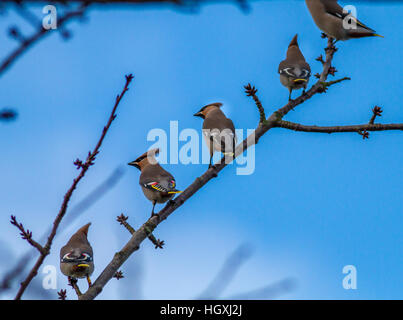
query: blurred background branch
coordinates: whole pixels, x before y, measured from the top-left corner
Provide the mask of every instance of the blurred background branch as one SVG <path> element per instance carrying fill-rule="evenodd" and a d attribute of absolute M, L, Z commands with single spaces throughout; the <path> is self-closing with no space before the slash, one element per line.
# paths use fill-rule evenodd
<path fill-rule="evenodd" d="M 252 257 L 253 253 L 253 249 L 251 245 L 245 243 L 237 247 L 233 252 L 225 261 L 220 270 L 207 287 L 196 299 L 217 299 L 221 296 L 223 292 L 228 286 L 232 281 L 241 267 L 245 263 Z"/>
<path fill-rule="evenodd" d="M 0 110 L 0 121 L 6 122 L 7 121 L 12 121 L 16 119 L 17 117 L 17 112 L 15 110 L 7 108 L 3 108 L 5 109 Z"/>
<path fill-rule="evenodd" d="M 19 44 L 17 48 L 8 53 L 5 58 L 3 58 L 0 64 L 0 76 L 20 57 L 36 43 L 41 40 L 46 36 L 50 34 L 53 30 L 43 28 L 42 23 L 42 19 L 38 18 L 34 15 L 20 3 L 17 6 L 17 13 L 31 24 L 36 25 L 36 30 L 30 36 L 25 36 L 18 26 L 10 26 L 8 32 L 10 37 L 16 40 Z M 57 20 L 58 29 L 62 31 L 62 36 L 66 39 L 70 38 L 68 33 L 62 28 L 70 21 L 83 16 L 89 4 L 89 3 L 84 2 L 76 8 L 66 10 Z"/>

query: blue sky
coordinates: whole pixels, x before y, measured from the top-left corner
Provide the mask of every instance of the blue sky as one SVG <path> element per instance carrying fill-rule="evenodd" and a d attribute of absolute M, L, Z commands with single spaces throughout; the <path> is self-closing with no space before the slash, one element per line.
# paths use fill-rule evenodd
<path fill-rule="evenodd" d="M 118 109 L 118 116 L 106 138 L 97 161 L 74 194 L 71 205 L 77 203 L 119 166 L 125 166 L 125 174 L 117 186 L 65 230 L 54 242 L 53 251 L 44 264 L 58 265 L 59 249 L 76 229 L 91 221 L 89 239 L 94 249 L 96 267 L 94 279 L 128 239 L 128 235 L 114 220 L 123 211 L 136 229 L 149 217 L 151 205 L 144 197 L 138 184 L 139 171 L 125 165 L 144 152 L 152 143 L 146 140 L 148 131 L 157 127 L 168 131 L 170 121 L 178 121 L 180 129 L 190 128 L 201 129 L 201 120 L 192 116 L 204 104 L 219 101 L 225 104 L 223 109 L 239 129 L 255 128 L 258 121 L 258 114 L 252 100 L 244 95 L 243 86 L 250 82 L 259 89 L 258 94 L 268 114 L 287 103 L 288 91 L 280 84 L 277 69 L 293 36 L 299 33 L 300 47 L 315 74 L 322 67 L 315 60 L 326 45 L 302 1 L 255 2 L 247 15 L 232 5 L 206 5 L 196 15 L 167 9 L 98 9 L 90 11 L 88 22 L 68 25 L 74 37 L 66 43 L 57 33 L 37 44 L 0 78 L 0 105 L 16 108 L 19 113 L 18 121 L 0 125 L 0 165 L 2 169 L 0 188 L 0 248 L 12 248 L 7 262 L 27 251 L 29 245 L 18 237 L 18 231 L 7 222 L 12 213 L 38 237 L 50 226 L 59 209 L 64 194 L 78 172 L 72 164 L 77 157 L 83 158 L 95 145 L 127 73 L 133 73 L 136 79 Z M 203 291 L 235 248 L 245 242 L 253 246 L 253 253 L 221 296 L 225 298 L 289 278 L 295 279 L 296 288 L 279 297 L 285 299 L 401 299 L 403 254 L 401 233 L 403 205 L 401 196 L 402 184 L 403 134 L 399 132 L 372 133 L 369 140 L 363 141 L 358 134 L 311 134 L 272 129 L 256 147 L 256 170 L 252 176 L 236 176 L 234 165 L 227 168 L 156 229 L 155 235 L 167 242 L 165 250 L 155 250 L 147 240 L 121 270 L 131 279 L 109 282 L 99 299 L 129 298 L 160 299 L 194 298 Z M 305 124 L 340 125 L 368 123 L 373 105 L 381 105 L 385 112 L 379 120 L 386 123 L 402 122 L 401 88 L 403 5 L 380 6 L 358 3 L 358 17 L 385 37 L 339 43 L 334 63 L 338 77 L 350 76 L 353 80 L 333 87 L 324 95 L 317 95 L 286 116 L 287 120 Z M 168 165 L 163 166 L 176 176 L 178 188 L 183 189 L 206 170 L 206 165 Z M 344 265 L 354 265 L 357 269 L 357 290 L 345 290 L 342 286 Z M 2 55 L 15 45 L 3 32 L 1 38 Z M 0 21 L 0 31 L 17 19 L 11 13 Z M 66 279 L 59 273 L 57 289 L 66 288 Z M 2 262 L 0 269 L 3 273 L 10 264 Z M 68 297 L 73 298 L 73 292 L 68 288 Z M 14 292 L 1 297 L 10 299 Z"/>

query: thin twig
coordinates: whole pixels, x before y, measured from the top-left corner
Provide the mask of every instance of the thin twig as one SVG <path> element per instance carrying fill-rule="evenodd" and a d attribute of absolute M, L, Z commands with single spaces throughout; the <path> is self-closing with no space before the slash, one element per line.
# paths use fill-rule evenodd
<path fill-rule="evenodd" d="M 79 175 L 74 179 L 73 183 L 65 195 L 63 203 L 57 216 L 53 223 L 53 228 L 44 247 L 45 251 L 45 254 L 41 254 L 25 280 L 21 284 L 20 288 L 15 298 L 17 300 L 19 300 L 31 281 L 37 274 L 39 269 L 49 252 L 54 238 L 56 234 L 58 227 L 66 212 L 69 202 L 74 191 L 81 180 L 85 175 L 87 171 L 94 163 L 96 157 L 99 152 L 101 145 L 112 123 L 116 117 L 116 111 L 119 104 L 125 94 L 128 90 L 129 85 L 134 78 L 131 74 L 126 76 L 126 83 L 121 93 L 117 97 L 108 121 L 102 132 L 101 136 L 92 152 L 89 153 L 85 162 L 78 160 L 77 166 L 80 171 Z"/>
<path fill-rule="evenodd" d="M 304 125 L 287 121 L 279 121 L 276 126 L 276 127 L 288 129 L 301 132 L 307 132 L 326 133 L 331 134 L 331 133 L 354 132 L 376 131 L 397 130 L 403 130 L 403 123 L 395 124 L 365 124 L 357 125 L 335 126 L 314 126 Z"/>
<path fill-rule="evenodd" d="M 206 299 L 210 300 L 219 299 L 224 291 L 232 281 L 238 271 L 241 267 L 252 255 L 253 248 L 249 245 L 244 243 L 237 247 L 225 261 L 223 265 L 220 270 L 206 288 L 196 299 L 206 300 Z"/>
<path fill-rule="evenodd" d="M 58 295 L 58 299 L 61 300 L 66 300 L 67 298 L 67 290 L 65 289 L 61 289 L 58 293 L 57 291 Z"/>
<path fill-rule="evenodd" d="M 369 124 L 374 124 L 375 121 L 377 117 L 381 117 L 383 112 L 382 108 L 378 106 L 375 106 L 372 110 L 373 114 L 369 122 Z"/>
<path fill-rule="evenodd" d="M 46 250 L 42 247 L 39 243 L 32 239 L 32 233 L 29 229 L 25 230 L 22 223 L 18 223 L 15 216 L 12 215 L 11 218 L 10 223 L 15 226 L 20 230 L 20 234 L 23 240 L 25 240 L 35 248 L 43 255 L 47 254 Z"/>
<path fill-rule="evenodd" d="M 76 279 L 74 279 L 70 277 L 68 277 L 68 282 L 69 286 L 71 286 L 75 291 L 78 297 L 79 298 L 82 294 L 79 288 L 77 282 L 79 281 Z"/>
<path fill-rule="evenodd" d="M 135 229 L 127 222 L 128 218 L 128 216 L 126 216 L 122 213 L 121 215 L 117 217 L 117 221 L 127 229 L 132 235 L 135 233 Z M 165 243 L 164 241 L 156 238 L 155 237 L 153 234 L 149 234 L 148 237 L 151 242 L 155 245 L 155 249 L 159 248 L 162 249 Z"/>

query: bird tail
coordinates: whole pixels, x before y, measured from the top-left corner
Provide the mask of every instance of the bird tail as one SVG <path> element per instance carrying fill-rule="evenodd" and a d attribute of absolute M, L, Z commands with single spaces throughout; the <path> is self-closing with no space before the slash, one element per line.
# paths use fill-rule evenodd
<path fill-rule="evenodd" d="M 169 191 L 168 194 L 175 194 L 182 193 L 182 191 L 178 190 L 174 189 L 176 190 Z"/>
<path fill-rule="evenodd" d="M 384 36 L 377 34 L 373 33 L 375 34 L 372 34 L 372 36 L 384 38 Z"/>

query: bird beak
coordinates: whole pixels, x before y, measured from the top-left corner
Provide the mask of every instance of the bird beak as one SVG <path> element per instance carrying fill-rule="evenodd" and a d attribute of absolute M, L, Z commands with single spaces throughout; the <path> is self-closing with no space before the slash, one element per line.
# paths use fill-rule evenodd
<path fill-rule="evenodd" d="M 140 168 L 137 162 L 135 161 L 131 161 L 133 162 L 129 162 L 128 165 L 136 167 L 137 169 L 141 169 Z"/>
<path fill-rule="evenodd" d="M 193 115 L 196 117 L 203 117 L 203 114 L 200 112 L 198 112 Z"/>

